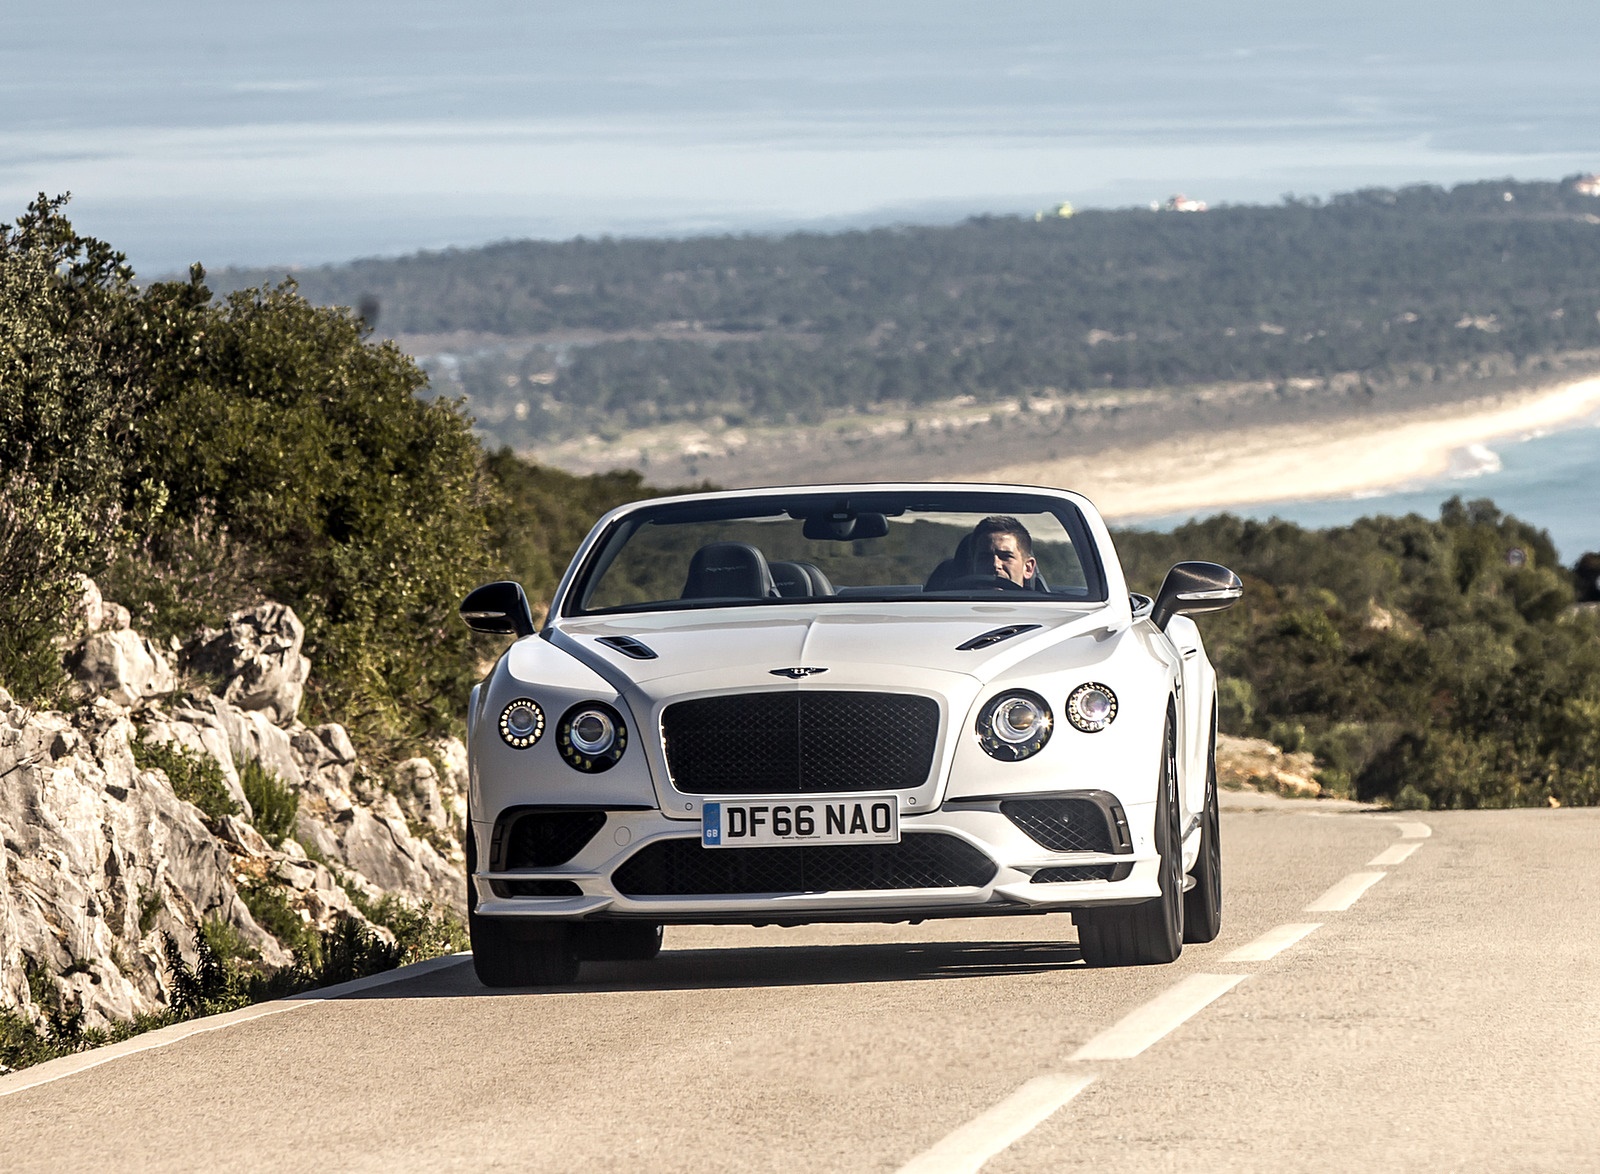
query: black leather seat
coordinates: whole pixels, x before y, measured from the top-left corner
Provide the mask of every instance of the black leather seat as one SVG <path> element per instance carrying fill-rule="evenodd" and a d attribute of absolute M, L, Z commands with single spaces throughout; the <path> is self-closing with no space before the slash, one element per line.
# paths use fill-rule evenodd
<path fill-rule="evenodd" d="M 819 568 L 809 562 L 789 561 L 773 561 L 768 565 L 780 596 L 787 598 L 830 596 L 835 593 L 833 586 Z"/>
<path fill-rule="evenodd" d="M 747 543 L 731 542 L 709 543 L 696 551 L 692 557 L 681 599 L 713 598 L 762 599 L 777 597 L 778 591 L 765 558 L 757 547 Z"/>

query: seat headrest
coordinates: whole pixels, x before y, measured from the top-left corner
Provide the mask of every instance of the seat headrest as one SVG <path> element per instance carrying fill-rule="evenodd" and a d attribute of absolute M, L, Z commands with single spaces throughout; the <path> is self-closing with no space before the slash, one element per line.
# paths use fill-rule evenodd
<path fill-rule="evenodd" d="M 692 558 L 681 598 L 737 598 L 760 599 L 775 597 L 777 592 L 772 575 L 765 558 L 758 548 L 747 543 L 731 542 L 717 542 L 701 547 Z"/>

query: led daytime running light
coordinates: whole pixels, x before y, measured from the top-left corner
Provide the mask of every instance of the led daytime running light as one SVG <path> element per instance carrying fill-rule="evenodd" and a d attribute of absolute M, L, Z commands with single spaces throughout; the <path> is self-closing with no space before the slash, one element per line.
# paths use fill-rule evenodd
<path fill-rule="evenodd" d="M 570 708 L 563 716 L 557 727 L 557 747 L 568 765 L 586 773 L 598 773 L 608 770 L 617 763 L 626 751 L 628 739 L 628 729 L 620 714 L 611 706 L 597 702 L 584 702 Z"/>
<path fill-rule="evenodd" d="M 499 718 L 498 725 L 500 736 L 511 748 L 524 749 L 534 746 L 545 732 L 545 717 L 541 707 L 530 698 L 517 698 L 509 703 L 503 710 Z"/>
<path fill-rule="evenodd" d="M 1090 681 L 1074 689 L 1067 699 L 1067 716 L 1070 723 L 1081 732 L 1090 733 L 1100 732 L 1109 726 L 1116 718 L 1119 707 L 1115 693 L 1106 685 Z"/>

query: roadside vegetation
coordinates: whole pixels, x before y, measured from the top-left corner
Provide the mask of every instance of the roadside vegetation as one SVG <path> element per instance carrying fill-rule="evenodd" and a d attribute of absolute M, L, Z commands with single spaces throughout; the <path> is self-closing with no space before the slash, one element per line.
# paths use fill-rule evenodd
<path fill-rule="evenodd" d="M 1190 523 L 1169 534 L 1123 531 L 1115 539 L 1134 589 L 1153 593 L 1167 567 L 1180 559 L 1210 559 L 1234 567 L 1247 585 L 1243 601 L 1227 612 L 1201 619 L 1207 646 L 1220 675 L 1220 722 L 1224 732 L 1268 738 L 1285 749 L 1313 751 L 1325 790 L 1414 809 L 1597 804 L 1600 793 L 1600 604 L 1577 604 L 1579 579 L 1560 564 L 1546 534 L 1500 512 L 1488 501 L 1444 503 L 1438 521 L 1415 516 L 1366 518 L 1347 526 L 1313 532 L 1282 521 L 1256 522 L 1225 515 Z"/>

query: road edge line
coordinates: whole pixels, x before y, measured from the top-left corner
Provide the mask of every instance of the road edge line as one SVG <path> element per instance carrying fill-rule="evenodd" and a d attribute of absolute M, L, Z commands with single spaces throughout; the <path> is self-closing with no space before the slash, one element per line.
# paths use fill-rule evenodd
<path fill-rule="evenodd" d="M 51 1083 L 129 1056 L 165 1047 L 191 1037 L 224 1029 L 258 1019 L 289 1012 L 458 965 L 470 960 L 470 953 L 460 953 L 427 960 L 382 973 L 257 1004 L 216 1015 L 177 1023 L 99 1048 L 54 1059 L 0 1077 L 0 1098 Z"/>

